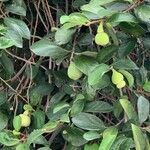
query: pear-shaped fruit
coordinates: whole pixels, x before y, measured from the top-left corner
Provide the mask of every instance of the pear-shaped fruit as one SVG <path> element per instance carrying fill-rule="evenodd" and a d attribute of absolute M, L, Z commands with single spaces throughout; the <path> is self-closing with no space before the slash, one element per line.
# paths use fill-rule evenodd
<path fill-rule="evenodd" d="M 112 75 L 112 83 L 117 84 L 124 80 L 124 78 L 122 74 L 114 69 L 111 71 L 113 72 Z"/>
<path fill-rule="evenodd" d="M 19 116 L 21 117 L 21 126 L 24 127 L 28 127 L 30 125 L 31 121 L 30 117 L 24 114 L 20 114 Z"/>
<path fill-rule="evenodd" d="M 99 27 L 98 25 L 97 33 L 105 32 L 104 31 L 103 26 L 103 22 L 100 22 Z"/>
<path fill-rule="evenodd" d="M 21 133 L 15 130 L 12 131 L 13 135 L 18 136 L 21 134 Z"/>
<path fill-rule="evenodd" d="M 126 86 L 126 82 L 123 80 L 121 81 L 116 85 L 118 89 L 120 89 Z"/>
<path fill-rule="evenodd" d="M 31 111 L 27 110 L 26 111 L 25 110 L 23 114 L 29 116 L 30 116 L 30 112 Z"/>
<path fill-rule="evenodd" d="M 71 62 L 68 68 L 68 75 L 70 79 L 77 80 L 82 76 L 82 72 L 77 68 L 74 62 Z"/>
<path fill-rule="evenodd" d="M 109 42 L 109 37 L 107 33 L 103 32 L 99 33 L 97 33 L 95 37 L 95 43 L 98 45 L 104 46 L 108 44 Z"/>

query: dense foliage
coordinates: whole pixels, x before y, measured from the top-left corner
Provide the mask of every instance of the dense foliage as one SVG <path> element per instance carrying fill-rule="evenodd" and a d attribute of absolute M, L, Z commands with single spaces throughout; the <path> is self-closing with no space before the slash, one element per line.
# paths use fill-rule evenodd
<path fill-rule="evenodd" d="M 149 100 L 150 96 L 150 0 L 0 0 L 0 150 L 90 150 L 150 150 L 150 104 Z"/>

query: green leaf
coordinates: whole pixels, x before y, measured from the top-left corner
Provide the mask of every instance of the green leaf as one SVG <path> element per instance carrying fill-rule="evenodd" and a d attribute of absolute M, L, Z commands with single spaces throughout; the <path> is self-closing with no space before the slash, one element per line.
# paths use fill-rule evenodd
<path fill-rule="evenodd" d="M 30 31 L 26 24 L 21 20 L 16 19 L 9 17 L 5 17 L 4 20 L 4 22 L 7 26 L 8 27 L 13 30 L 17 32 L 20 36 L 26 38 L 26 39 L 30 39 Z"/>
<path fill-rule="evenodd" d="M 99 145 L 95 143 L 93 144 L 87 144 L 84 146 L 84 150 L 98 150 L 99 146 Z"/>
<path fill-rule="evenodd" d="M 62 27 L 58 29 L 55 34 L 55 40 L 58 45 L 62 45 L 68 43 L 72 38 L 72 37 L 76 30 L 74 29 L 67 29 Z"/>
<path fill-rule="evenodd" d="M 103 138 L 101 143 L 100 144 L 99 150 L 110 150 L 111 147 L 117 136 L 118 132 L 118 130 L 114 127 L 110 127 L 106 129 L 103 133 Z"/>
<path fill-rule="evenodd" d="M 113 15 L 112 15 L 109 20 L 108 22 L 114 26 L 115 26 L 122 22 L 137 23 L 138 23 L 138 22 L 134 16 L 129 13 L 117 13 Z"/>
<path fill-rule="evenodd" d="M 83 145 L 88 142 L 88 141 L 83 138 L 83 136 L 84 132 L 81 130 L 75 127 L 68 127 L 70 128 L 65 128 L 67 129 L 63 131 L 63 135 L 64 139 L 70 143 L 74 146 L 78 146 L 76 147 Z"/>
<path fill-rule="evenodd" d="M 20 144 L 16 146 L 16 150 L 30 150 L 29 145 L 26 143 L 20 143 Z"/>
<path fill-rule="evenodd" d="M 26 9 L 24 7 L 20 6 L 19 6 L 16 4 L 12 4 L 6 7 L 6 9 L 7 11 L 12 13 L 15 14 L 23 16 L 26 16 Z"/>
<path fill-rule="evenodd" d="M 128 82 L 129 87 L 132 87 L 134 84 L 134 78 L 132 74 L 131 74 L 127 71 L 123 70 L 119 70 L 120 73 L 124 75 Z"/>
<path fill-rule="evenodd" d="M 114 68 L 118 69 L 127 70 L 132 70 L 133 69 L 134 70 L 139 69 L 137 66 L 132 60 L 128 59 L 121 59 L 117 61 L 113 64 Z"/>
<path fill-rule="evenodd" d="M 146 82 L 143 86 L 143 88 L 146 92 L 150 92 L 150 81 Z"/>
<path fill-rule="evenodd" d="M 13 63 L 9 57 L 3 52 L 2 53 L 0 57 L 0 61 L 4 69 L 9 75 L 13 75 L 14 71 L 14 67 Z"/>
<path fill-rule="evenodd" d="M 39 41 L 34 43 L 31 47 L 30 49 L 37 55 L 42 56 L 49 56 L 54 59 L 55 59 L 61 58 L 65 56 L 70 52 L 58 46 L 52 42 L 51 42 L 47 39 L 43 39 Z"/>
<path fill-rule="evenodd" d="M 111 147 L 111 149 L 109 150 L 122 150 L 121 147 L 129 138 L 128 138 L 123 135 L 121 135 L 117 137 L 115 141 Z"/>
<path fill-rule="evenodd" d="M 38 129 L 42 128 L 45 123 L 45 113 L 44 112 L 40 110 L 37 110 L 32 113 L 33 119 L 32 123 L 34 128 L 34 129 Z"/>
<path fill-rule="evenodd" d="M 96 60 L 91 57 L 83 56 L 78 56 L 74 58 L 76 59 L 74 60 L 75 64 L 80 71 L 87 75 L 96 67 L 99 65 L 97 61 L 94 61 Z"/>
<path fill-rule="evenodd" d="M 131 119 L 136 120 L 137 119 L 137 115 L 130 101 L 126 99 L 120 99 L 120 101 L 119 99 L 120 103 L 122 106 L 124 110 L 127 115 L 128 118 Z"/>
<path fill-rule="evenodd" d="M 10 39 L 6 37 L 2 36 L 0 38 L 0 49 L 5 49 L 10 47 L 14 45 L 14 42 Z"/>
<path fill-rule="evenodd" d="M 118 51 L 118 47 L 116 46 L 110 45 L 112 46 L 105 47 L 103 48 L 98 52 L 97 59 L 99 63 L 104 63 L 108 61 L 112 58 L 113 58 L 113 55 Z"/>
<path fill-rule="evenodd" d="M 78 94 L 74 102 L 73 103 L 72 107 L 71 108 L 71 116 L 74 116 L 81 112 L 83 110 L 85 102 L 84 98 L 85 98 L 82 94 Z"/>
<path fill-rule="evenodd" d="M 83 138 L 87 140 L 88 141 L 90 141 L 95 139 L 99 139 L 100 138 L 100 134 L 95 131 L 89 131 L 85 133 L 84 132 Z"/>
<path fill-rule="evenodd" d="M 149 16 L 150 10 L 150 6 L 148 5 L 144 5 L 140 6 L 135 9 L 135 13 L 140 20 L 146 23 L 150 24 L 150 20 Z"/>
<path fill-rule="evenodd" d="M 118 55 L 120 58 L 124 58 L 131 53 L 134 49 L 136 45 L 136 42 L 138 42 L 134 39 L 128 39 L 119 46 Z"/>
<path fill-rule="evenodd" d="M 5 92 L 1 91 L 0 92 L 0 106 L 6 102 L 7 100 L 7 94 Z"/>
<path fill-rule="evenodd" d="M 16 131 L 19 131 L 21 128 L 21 123 L 22 125 L 21 121 L 21 117 L 19 116 L 15 116 L 13 120 L 13 126 Z"/>
<path fill-rule="evenodd" d="M 39 135 L 40 136 L 47 131 L 44 129 L 38 129 L 36 130 L 35 130 L 29 134 L 29 135 L 27 139 L 27 144 L 29 145 L 34 142 L 38 137 L 39 139 Z"/>
<path fill-rule="evenodd" d="M 59 103 L 54 107 L 53 112 L 54 113 L 56 113 L 64 108 L 67 108 L 71 106 L 67 103 Z"/>
<path fill-rule="evenodd" d="M 52 132 L 58 127 L 59 123 L 58 121 L 50 121 L 44 125 L 43 128 L 44 129 L 48 131 L 48 132 Z"/>
<path fill-rule="evenodd" d="M 0 131 L 6 127 L 8 122 L 8 117 L 4 114 L 1 112 L 0 113 Z"/>
<path fill-rule="evenodd" d="M 104 124 L 99 118 L 94 115 L 87 113 L 81 113 L 72 118 L 72 122 L 78 127 L 86 130 L 98 130 L 96 131 L 100 130 L 103 130 L 105 128 Z"/>
<path fill-rule="evenodd" d="M 18 31 L 12 29 L 8 29 L 5 36 L 11 40 L 14 44 L 16 46 L 20 48 L 24 47 L 23 46 L 23 41 L 22 37 L 18 32 Z"/>
<path fill-rule="evenodd" d="M 48 147 L 42 147 L 37 149 L 38 150 L 53 150 Z"/>
<path fill-rule="evenodd" d="M 6 146 L 13 146 L 19 144 L 20 140 L 16 138 L 10 133 L 8 132 L 9 133 L 5 132 L 0 132 L 0 143 Z"/>
<path fill-rule="evenodd" d="M 137 106 L 138 112 L 139 121 L 141 124 L 148 118 L 150 110 L 150 106 L 149 102 L 145 97 L 141 96 L 138 98 Z"/>
<path fill-rule="evenodd" d="M 36 106 L 40 101 L 42 97 L 50 94 L 53 90 L 53 86 L 50 84 L 42 84 L 38 85 L 32 88 L 34 89 L 31 89 L 30 94 L 30 103 L 31 105 Z"/>
<path fill-rule="evenodd" d="M 86 112 L 101 113 L 107 113 L 112 111 L 113 109 L 113 108 L 109 103 L 102 101 L 94 101 L 92 102 L 86 103 L 84 110 Z"/>
<path fill-rule="evenodd" d="M 86 16 L 88 17 L 86 18 L 89 18 L 87 14 L 88 13 L 86 12 L 91 13 L 97 17 L 95 18 L 94 19 L 99 18 L 100 19 L 101 18 L 105 18 L 103 17 L 109 16 L 115 13 L 114 11 L 107 9 L 103 8 L 105 7 L 100 7 L 100 6 L 96 4 L 97 5 L 93 4 L 85 4 L 87 5 L 83 5 L 81 8 L 82 11 L 85 11 L 82 13 Z M 91 18 L 89 19 L 93 19 L 93 18 Z"/>
<path fill-rule="evenodd" d="M 99 81 L 100 80 L 101 80 L 104 74 L 110 70 L 109 66 L 105 64 L 101 64 L 95 68 L 89 73 L 88 77 L 88 81 L 89 85 L 94 85 L 98 83 Z"/>
<path fill-rule="evenodd" d="M 104 5 L 112 2 L 116 0 L 104 0 L 106 1 L 98 0 L 91 0 L 90 2 L 91 4 L 100 5 Z"/>
<path fill-rule="evenodd" d="M 140 128 L 137 126 L 133 124 L 131 124 L 133 135 L 135 146 L 136 150 L 144 150 L 146 145 L 145 137 L 144 136 Z"/>

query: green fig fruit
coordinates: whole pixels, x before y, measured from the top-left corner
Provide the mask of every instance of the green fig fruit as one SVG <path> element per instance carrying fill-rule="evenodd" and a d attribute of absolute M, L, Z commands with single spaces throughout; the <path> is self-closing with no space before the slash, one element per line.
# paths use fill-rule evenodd
<path fill-rule="evenodd" d="M 98 45 L 104 46 L 108 44 L 109 42 L 109 37 L 107 33 L 103 32 L 99 33 L 97 33 L 95 37 L 95 43 Z"/>
<path fill-rule="evenodd" d="M 103 22 L 100 22 L 99 27 L 98 25 L 97 33 L 105 32 L 104 31 L 103 26 Z"/>
<path fill-rule="evenodd" d="M 121 81 L 116 85 L 118 89 L 120 89 L 126 86 L 126 82 L 123 80 Z"/>
<path fill-rule="evenodd" d="M 122 74 L 114 69 L 112 69 L 112 73 L 113 71 L 112 76 L 112 83 L 117 84 L 124 80 L 124 78 Z"/>
<path fill-rule="evenodd" d="M 21 117 L 21 126 L 24 127 L 28 127 L 30 125 L 31 121 L 30 117 L 26 115 L 22 114 L 18 115 Z"/>
<path fill-rule="evenodd" d="M 30 112 L 31 111 L 27 110 L 26 111 L 25 110 L 23 114 L 29 116 L 30 116 Z"/>
<path fill-rule="evenodd" d="M 74 62 L 71 62 L 68 68 L 68 76 L 70 79 L 77 80 L 82 76 L 82 72 L 77 68 Z"/>
<path fill-rule="evenodd" d="M 13 135 L 18 136 L 21 134 L 21 133 L 15 130 L 12 131 Z"/>

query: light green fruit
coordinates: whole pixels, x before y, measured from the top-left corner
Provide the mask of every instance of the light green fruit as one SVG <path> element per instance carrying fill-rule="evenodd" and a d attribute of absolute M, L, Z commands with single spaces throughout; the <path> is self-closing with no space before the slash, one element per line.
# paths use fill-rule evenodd
<path fill-rule="evenodd" d="M 107 33 L 103 32 L 99 33 L 97 33 L 95 37 L 95 43 L 98 45 L 104 46 L 108 44 L 109 42 L 109 37 Z"/>
<path fill-rule="evenodd" d="M 82 72 L 77 68 L 74 62 L 71 62 L 68 68 L 68 76 L 70 79 L 77 80 L 82 76 Z"/>
<path fill-rule="evenodd" d="M 98 25 L 97 33 L 105 32 L 104 31 L 103 26 L 103 22 L 100 22 L 99 27 Z"/>
<path fill-rule="evenodd" d="M 21 133 L 15 130 L 12 131 L 13 135 L 18 136 L 21 134 Z"/>
<path fill-rule="evenodd" d="M 18 115 L 21 117 L 21 126 L 24 127 L 28 127 L 30 125 L 31 121 L 30 117 L 26 115 L 22 114 Z"/>
<path fill-rule="evenodd" d="M 27 110 L 26 111 L 25 110 L 23 114 L 29 116 L 30 116 L 30 112 L 31 111 Z"/>
<path fill-rule="evenodd" d="M 117 84 L 124 80 L 124 78 L 122 74 L 114 69 L 111 71 L 113 72 L 112 75 L 112 83 Z"/>
<path fill-rule="evenodd" d="M 116 85 L 118 89 L 120 89 L 126 86 L 126 82 L 123 80 L 121 81 Z"/>

